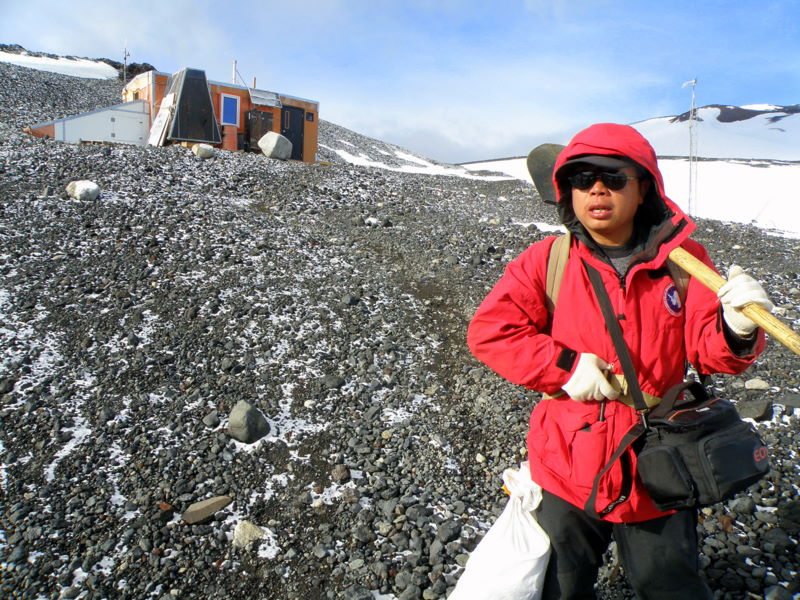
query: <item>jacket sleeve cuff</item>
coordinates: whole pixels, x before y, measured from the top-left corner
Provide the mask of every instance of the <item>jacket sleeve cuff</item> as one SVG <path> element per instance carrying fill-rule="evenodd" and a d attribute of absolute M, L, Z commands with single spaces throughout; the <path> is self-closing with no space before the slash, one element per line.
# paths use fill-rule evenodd
<path fill-rule="evenodd" d="M 742 337 L 731 330 L 724 318 L 720 317 L 722 324 L 722 328 L 726 342 L 733 353 L 738 357 L 745 357 L 753 355 L 758 340 L 758 329 L 755 329 L 749 337 Z"/>
<path fill-rule="evenodd" d="M 571 373 L 576 361 L 578 353 L 570 348 L 564 347 L 559 354 L 556 360 L 556 366 L 567 373 Z"/>

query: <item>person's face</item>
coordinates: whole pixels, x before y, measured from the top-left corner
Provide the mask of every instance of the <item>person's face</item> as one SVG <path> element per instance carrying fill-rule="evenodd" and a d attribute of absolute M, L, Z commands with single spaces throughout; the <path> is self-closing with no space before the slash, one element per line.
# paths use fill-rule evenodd
<path fill-rule="evenodd" d="M 649 187 L 649 179 L 630 179 L 621 190 L 616 191 L 608 189 L 599 177 L 589 189 L 583 190 L 572 187 L 572 203 L 574 212 L 577 218 L 597 243 L 607 246 L 622 246 L 629 240 L 633 232 L 634 217 Z M 620 169 L 616 172 L 635 178 L 638 174 L 633 166 Z M 586 168 L 587 171 L 602 171 L 603 169 Z"/>

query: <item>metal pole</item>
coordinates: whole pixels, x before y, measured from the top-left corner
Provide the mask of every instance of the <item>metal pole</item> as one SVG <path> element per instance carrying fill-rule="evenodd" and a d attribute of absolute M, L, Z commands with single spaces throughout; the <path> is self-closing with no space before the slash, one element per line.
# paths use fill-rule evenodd
<path fill-rule="evenodd" d="M 698 202 L 697 177 L 697 127 L 698 125 L 696 111 L 696 91 L 697 77 L 692 81 L 692 95 L 691 110 L 690 133 L 690 200 L 693 204 L 693 212 L 692 214 L 696 216 L 699 212 Z"/>
<path fill-rule="evenodd" d="M 697 80 L 696 78 L 692 80 L 684 83 L 681 87 L 692 86 L 692 90 L 691 105 L 688 122 L 689 130 L 689 184 L 687 206 L 687 211 L 689 215 L 695 216 L 697 213 L 697 201 L 695 197 L 697 193 L 697 137 L 696 100 L 695 91 Z"/>
<path fill-rule="evenodd" d="M 697 77 L 695 77 L 692 86 L 692 122 L 693 124 L 692 131 L 694 135 L 692 135 L 692 158 L 691 173 L 692 181 L 691 185 L 694 192 L 694 209 L 696 216 L 700 211 L 700 202 L 697 187 L 697 128 L 698 124 L 697 119 L 697 104 L 695 100 L 695 89 L 697 86 Z"/>
<path fill-rule="evenodd" d="M 124 48 L 123 59 L 123 80 L 125 86 L 127 83 L 127 59 L 130 55 L 127 49 L 127 44 Z"/>

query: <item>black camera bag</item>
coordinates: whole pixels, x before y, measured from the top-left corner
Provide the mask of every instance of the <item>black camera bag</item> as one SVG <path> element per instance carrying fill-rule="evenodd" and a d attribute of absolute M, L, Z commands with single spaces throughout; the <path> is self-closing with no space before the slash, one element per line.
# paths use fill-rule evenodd
<path fill-rule="evenodd" d="M 732 403 L 723 399 L 711 398 L 703 385 L 696 381 L 686 381 L 668 390 L 660 404 L 651 410 L 646 405 L 634 367 L 600 275 L 596 270 L 584 261 L 616 350 L 637 411 L 642 419 L 625 436 L 611 458 L 595 479 L 593 488 L 585 506 L 587 512 L 599 518 L 627 499 L 631 484 L 629 475 L 618 498 L 599 511 L 595 505 L 600 480 L 618 459 L 627 462 L 626 451 L 632 445 L 637 455 L 637 472 L 658 509 L 663 510 L 703 507 L 727 499 L 763 478 L 770 469 L 768 449 L 753 426 L 743 421 Z M 686 392 L 693 398 L 686 400 Z"/>
<path fill-rule="evenodd" d="M 753 426 L 741 419 L 734 405 L 728 400 L 709 397 L 704 387 L 698 381 L 688 381 L 671 389 L 656 408 L 651 411 L 648 420 L 649 428 L 645 431 L 643 443 L 637 454 L 637 472 L 658 508 L 664 510 L 706 506 L 729 498 L 763 478 L 770 469 L 767 447 Z M 679 403 L 682 392 L 689 392 L 693 398 Z"/>

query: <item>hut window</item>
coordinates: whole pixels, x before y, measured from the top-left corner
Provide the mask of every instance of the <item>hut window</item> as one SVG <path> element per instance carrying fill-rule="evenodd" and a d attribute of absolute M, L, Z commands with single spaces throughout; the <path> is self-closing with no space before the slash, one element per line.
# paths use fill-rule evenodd
<path fill-rule="evenodd" d="M 239 110 L 240 98 L 235 95 L 231 95 L 222 93 L 220 97 L 221 108 L 220 112 L 222 125 L 232 125 L 238 127 L 239 125 Z"/>

